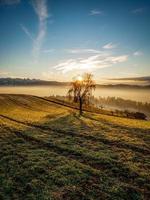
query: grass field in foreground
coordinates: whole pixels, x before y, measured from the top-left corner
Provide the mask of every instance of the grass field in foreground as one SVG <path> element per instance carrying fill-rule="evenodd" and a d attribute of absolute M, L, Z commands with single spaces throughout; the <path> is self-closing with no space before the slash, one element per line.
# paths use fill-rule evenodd
<path fill-rule="evenodd" d="M 109 116 L 91 113 L 84 113 L 82 117 L 79 116 L 77 111 L 33 96 L 21 95 L 0 95 L 0 199 L 9 200 L 32 200 L 36 199 L 41 200 L 59 200 L 63 199 L 70 200 L 77 200 L 81 199 L 94 200 L 112 199 L 117 200 L 134 200 L 143 199 L 148 200 L 150 195 L 150 122 Z"/>

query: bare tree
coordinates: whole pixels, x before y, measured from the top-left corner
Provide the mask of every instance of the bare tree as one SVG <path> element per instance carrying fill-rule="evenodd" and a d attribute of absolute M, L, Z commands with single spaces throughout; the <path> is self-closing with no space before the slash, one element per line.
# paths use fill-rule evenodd
<path fill-rule="evenodd" d="M 89 73 L 87 73 L 82 76 L 84 77 L 79 76 L 73 80 L 71 84 L 71 88 L 69 89 L 68 94 L 70 99 L 74 99 L 72 100 L 76 103 L 80 103 L 79 104 L 80 115 L 82 115 L 83 109 L 83 104 L 91 102 L 90 101 L 90 99 L 92 95 L 92 90 L 94 90 L 96 86 L 96 85 L 93 79 L 93 75 Z"/>

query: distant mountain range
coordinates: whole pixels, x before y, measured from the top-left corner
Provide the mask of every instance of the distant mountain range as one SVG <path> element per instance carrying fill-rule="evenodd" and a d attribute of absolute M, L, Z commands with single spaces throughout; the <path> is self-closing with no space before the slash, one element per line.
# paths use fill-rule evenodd
<path fill-rule="evenodd" d="M 49 81 L 42 80 L 38 79 L 32 79 L 12 78 L 0 78 L 0 86 L 67 86 L 71 83 L 67 82 Z M 136 85 L 124 84 L 118 83 L 120 84 L 97 84 L 97 87 L 108 88 L 150 88 L 150 84 L 148 85 Z M 150 77 L 140 77 L 138 78 L 130 78 L 110 79 L 113 80 L 139 80 L 143 81 L 148 80 L 150 81 Z"/>
<path fill-rule="evenodd" d="M 30 79 L 26 78 L 28 79 L 16 78 L 0 78 L 0 86 L 39 86 L 46 85 L 44 86 L 49 85 L 66 85 L 70 84 L 66 82 L 48 81 L 37 79 Z"/>
<path fill-rule="evenodd" d="M 144 77 L 137 77 L 123 78 L 119 78 L 109 79 L 110 80 L 114 80 L 121 81 L 125 80 L 123 81 L 139 81 L 150 82 L 150 76 L 146 76 Z"/>

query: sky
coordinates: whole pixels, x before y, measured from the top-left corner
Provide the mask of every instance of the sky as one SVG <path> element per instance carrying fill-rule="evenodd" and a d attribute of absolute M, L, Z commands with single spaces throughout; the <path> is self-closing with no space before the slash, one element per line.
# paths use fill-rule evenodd
<path fill-rule="evenodd" d="M 93 74 L 97 82 L 113 78 L 150 76 L 150 0 L 61 0 L 0 0 L 0 77 L 6 77 L 37 78 L 45 80 L 70 81 L 74 76 L 88 72 Z"/>

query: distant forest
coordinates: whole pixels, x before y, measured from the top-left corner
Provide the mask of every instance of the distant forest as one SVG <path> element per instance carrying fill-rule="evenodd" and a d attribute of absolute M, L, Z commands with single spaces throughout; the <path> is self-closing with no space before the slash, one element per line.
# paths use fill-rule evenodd
<path fill-rule="evenodd" d="M 116 111 L 117 110 L 121 110 L 127 112 L 127 111 L 132 112 L 140 112 L 145 113 L 149 118 L 150 116 L 150 103 L 146 102 L 137 102 L 132 100 L 128 100 L 117 97 L 101 97 L 97 98 L 93 96 L 90 100 L 90 104 L 93 105 L 93 106 L 103 110 L 103 109 L 110 110 L 108 109 Z M 64 101 L 68 100 L 68 97 L 66 96 L 54 95 L 50 97 L 53 97 L 59 99 L 63 101 L 66 100 Z"/>
<path fill-rule="evenodd" d="M 114 110 L 116 108 L 123 110 L 134 110 L 140 112 L 150 113 L 150 103 L 146 102 L 145 103 L 143 102 L 137 102 L 132 100 L 128 100 L 117 97 L 109 97 L 103 98 L 105 97 L 94 98 L 94 96 L 92 101 L 96 106 L 103 107 L 101 108 L 109 107 L 113 108 L 114 106 Z"/>

